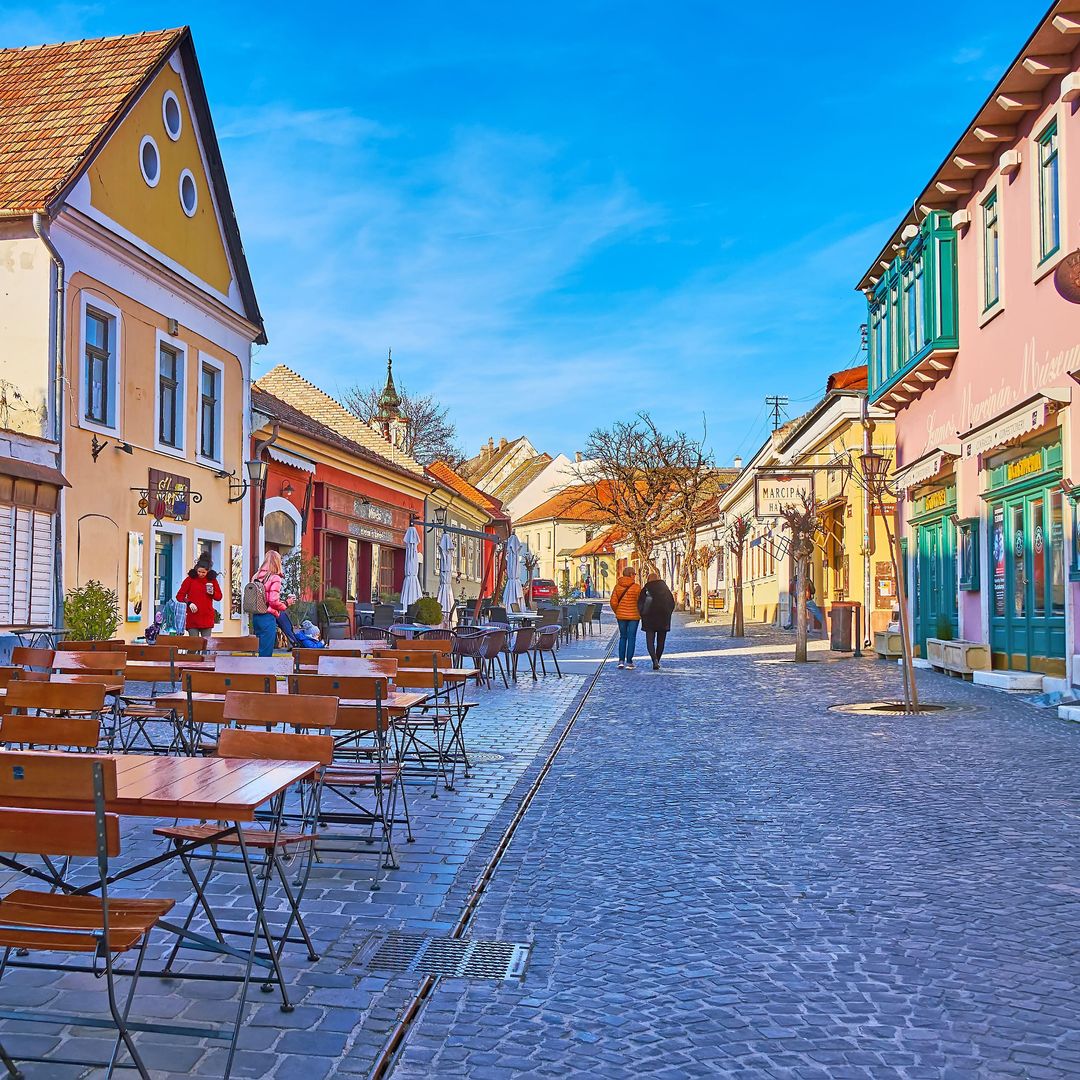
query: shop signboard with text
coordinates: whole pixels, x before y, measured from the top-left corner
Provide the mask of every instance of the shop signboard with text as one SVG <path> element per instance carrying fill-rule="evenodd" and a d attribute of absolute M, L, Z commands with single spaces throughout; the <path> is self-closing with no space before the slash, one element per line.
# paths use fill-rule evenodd
<path fill-rule="evenodd" d="M 775 474 L 759 475 L 755 478 L 755 515 L 758 520 L 780 518 L 784 509 L 788 507 L 800 508 L 814 502 L 814 483 L 812 474 L 794 473 L 786 475 Z"/>

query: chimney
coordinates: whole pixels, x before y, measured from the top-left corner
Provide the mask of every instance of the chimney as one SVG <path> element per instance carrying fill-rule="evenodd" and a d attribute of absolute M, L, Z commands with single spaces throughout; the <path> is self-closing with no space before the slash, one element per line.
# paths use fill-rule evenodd
<path fill-rule="evenodd" d="M 736 469 L 741 471 L 743 467 L 743 458 L 739 455 L 735 455 L 733 462 L 733 467 Z"/>
<path fill-rule="evenodd" d="M 508 444 L 508 441 L 506 437 L 500 437 L 499 449 L 500 451 L 505 450 Z"/>
<path fill-rule="evenodd" d="M 579 463 L 583 461 L 583 455 L 581 451 L 575 451 L 575 462 Z"/>

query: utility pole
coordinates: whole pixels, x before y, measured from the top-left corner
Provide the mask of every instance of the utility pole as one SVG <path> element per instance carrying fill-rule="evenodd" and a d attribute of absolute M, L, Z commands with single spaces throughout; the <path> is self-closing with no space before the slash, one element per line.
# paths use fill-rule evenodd
<path fill-rule="evenodd" d="M 789 397 L 780 395 L 772 395 L 765 398 L 766 404 L 772 409 L 773 415 L 773 431 L 776 431 L 780 425 L 780 416 L 782 408 L 788 404 Z"/>

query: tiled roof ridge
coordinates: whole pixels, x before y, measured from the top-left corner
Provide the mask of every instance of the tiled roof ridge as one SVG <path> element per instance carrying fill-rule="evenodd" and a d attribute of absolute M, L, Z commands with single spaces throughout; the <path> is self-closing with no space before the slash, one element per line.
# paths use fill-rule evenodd
<path fill-rule="evenodd" d="M 501 500 L 487 493 L 473 485 L 447 462 L 438 459 L 429 466 L 427 471 L 435 475 L 440 482 L 453 488 L 458 494 L 462 495 L 482 508 L 487 510 L 495 515 L 505 515 Z M 450 479 L 446 479 L 447 473 Z"/>
<path fill-rule="evenodd" d="M 369 450 L 400 468 L 422 475 L 423 467 L 408 455 L 398 450 L 375 428 L 364 421 L 329 393 L 282 362 L 259 378 L 256 383 L 269 378 L 280 372 L 301 383 L 307 389 L 318 395 L 324 405 L 329 407 L 339 421 L 345 421 L 344 436 L 354 441 L 362 434 Z M 293 406 L 304 412 L 301 406 Z"/>
<path fill-rule="evenodd" d="M 117 34 L 44 43 L 35 45 L 13 46 L 0 48 L 0 56 L 7 54 L 26 53 L 85 44 L 109 42 L 167 35 L 179 35 L 190 29 L 187 24 L 176 27 L 164 28 L 157 30 L 146 30 L 128 34 Z"/>
<path fill-rule="evenodd" d="M 355 456 L 415 479 L 415 475 L 412 471 L 386 459 L 375 451 L 336 431 L 328 425 L 309 415 L 299 408 L 263 387 L 253 384 L 253 406 L 257 406 L 254 399 L 256 394 L 270 399 L 279 406 L 303 418 L 315 431 L 297 427 L 305 434 L 327 441 L 344 449 Z M 290 423 L 286 417 L 272 415 L 272 419 L 280 422 L 288 427 Z"/>

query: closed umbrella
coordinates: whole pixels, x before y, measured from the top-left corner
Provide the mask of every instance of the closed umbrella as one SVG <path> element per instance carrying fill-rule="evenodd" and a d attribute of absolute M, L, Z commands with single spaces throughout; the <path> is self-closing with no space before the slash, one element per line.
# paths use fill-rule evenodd
<path fill-rule="evenodd" d="M 439 543 L 440 558 L 439 575 L 439 585 L 437 599 L 443 612 L 444 625 L 448 626 L 454 604 L 454 599 L 451 582 L 454 543 L 451 534 L 444 531 Z"/>
<path fill-rule="evenodd" d="M 506 564 L 507 580 L 504 592 L 504 606 L 508 612 L 512 609 L 512 604 L 518 604 L 519 610 L 524 608 L 524 597 L 520 577 L 520 541 L 516 535 L 511 535 L 506 544 Z"/>
<path fill-rule="evenodd" d="M 404 534 L 405 552 L 404 578 L 400 600 L 403 608 L 407 608 L 422 597 L 422 592 L 419 580 L 419 554 L 418 550 L 419 534 L 411 524 Z"/>

